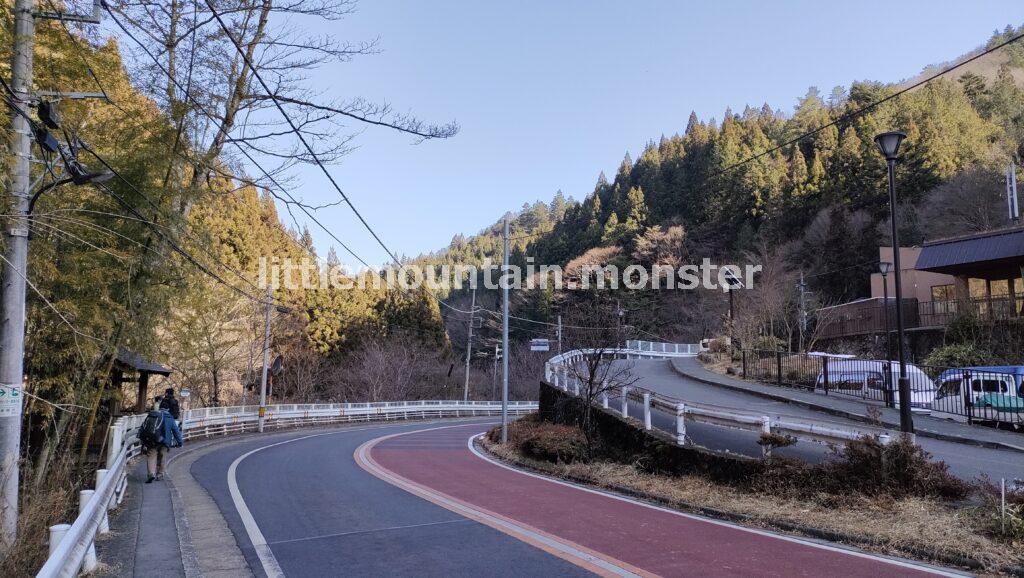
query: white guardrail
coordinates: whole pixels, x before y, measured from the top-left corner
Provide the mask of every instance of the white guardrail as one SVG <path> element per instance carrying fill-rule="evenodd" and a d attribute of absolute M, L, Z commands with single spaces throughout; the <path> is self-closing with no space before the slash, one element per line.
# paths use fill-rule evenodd
<path fill-rule="evenodd" d="M 695 422 L 765 434 L 775 434 L 825 444 L 840 444 L 876 434 L 883 443 L 889 443 L 892 435 L 882 429 L 853 427 L 835 423 L 787 419 L 733 409 L 693 403 L 638 387 L 604 382 L 593 386 L 593 403 L 598 404 L 605 410 L 629 418 L 629 401 L 641 404 L 643 428 L 652 430 L 652 409 L 674 416 L 676 444 L 686 445 L 686 421 Z M 560 390 L 578 397 L 587 393 L 581 376 L 587 376 L 587 368 L 577 365 L 587 357 L 599 354 L 610 359 L 644 359 L 695 356 L 700 349 L 698 344 L 674 344 L 628 341 L 627 348 L 613 349 L 584 349 L 568 351 L 552 358 L 545 366 L 545 380 Z M 771 445 L 761 445 L 765 457 L 770 456 Z M 613 402 L 618 408 L 609 407 Z"/>
<path fill-rule="evenodd" d="M 96 536 L 109 532 L 108 512 L 122 502 L 127 490 L 127 462 L 141 452 L 137 434 L 146 414 L 120 416 L 108 431 L 106 468 L 97 470 L 95 489 L 80 491 L 79 514 L 72 524 L 55 525 L 49 528 L 49 557 L 36 577 L 74 577 L 80 572 L 92 572 L 97 565 L 94 541 Z M 482 416 L 500 414 L 500 401 L 425 401 L 328 404 L 285 404 L 268 406 L 265 415 L 265 429 L 272 429 L 343 422 Z M 258 405 L 239 406 L 194 409 L 185 411 L 181 423 L 185 440 L 257 430 Z M 509 401 L 510 415 L 520 415 L 537 410 L 537 402 Z"/>

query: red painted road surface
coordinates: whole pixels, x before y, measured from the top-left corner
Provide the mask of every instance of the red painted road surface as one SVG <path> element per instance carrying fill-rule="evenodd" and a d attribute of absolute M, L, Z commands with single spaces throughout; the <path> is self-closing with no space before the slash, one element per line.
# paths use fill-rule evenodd
<path fill-rule="evenodd" d="M 379 466 L 414 483 L 467 504 L 520 523 L 646 573 L 667 576 L 857 576 L 877 578 L 881 576 L 927 576 L 927 568 L 912 567 L 836 549 L 829 548 L 656 509 L 513 471 L 482 459 L 468 450 L 467 439 L 484 429 L 478 424 L 401 435 L 385 439 L 373 446 L 369 456 Z"/>

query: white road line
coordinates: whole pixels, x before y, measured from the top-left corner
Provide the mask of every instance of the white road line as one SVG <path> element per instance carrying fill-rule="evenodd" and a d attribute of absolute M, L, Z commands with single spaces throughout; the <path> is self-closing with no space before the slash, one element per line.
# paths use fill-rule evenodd
<path fill-rule="evenodd" d="M 404 424 L 388 423 L 390 424 L 369 427 L 342 429 L 303 436 L 274 443 L 254 449 L 236 458 L 228 468 L 227 477 L 229 492 L 236 510 L 242 521 L 247 534 L 252 545 L 265 572 L 269 578 L 283 578 L 284 574 L 270 547 L 245 502 L 238 487 L 236 476 L 237 467 L 247 457 L 262 450 L 302 440 L 328 435 L 380 429 L 399 426 Z"/>
<path fill-rule="evenodd" d="M 596 489 L 532 472 L 521 470 L 487 456 L 476 449 L 473 440 L 484 435 L 480 433 L 469 437 L 467 443 L 468 449 L 479 458 L 496 466 L 527 476 L 628 503 L 686 518 L 739 530 L 785 541 L 801 544 L 815 548 L 878 561 L 897 566 L 949 577 L 971 576 L 969 573 L 953 571 L 921 563 L 880 556 L 853 549 L 829 545 L 794 537 L 751 528 L 728 522 L 704 517 L 655 505 L 610 492 Z"/>

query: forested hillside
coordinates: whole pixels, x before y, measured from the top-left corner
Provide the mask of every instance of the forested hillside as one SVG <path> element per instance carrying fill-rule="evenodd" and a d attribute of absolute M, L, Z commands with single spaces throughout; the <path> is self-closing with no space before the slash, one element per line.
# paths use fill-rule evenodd
<path fill-rule="evenodd" d="M 295 216 L 314 209 L 281 183 L 297 159 L 274 150 L 274 123 L 249 118 L 260 106 L 250 68 L 239 66 L 239 55 L 220 29 L 211 28 L 208 12 L 168 12 L 144 25 L 132 15 L 144 5 L 112 2 L 103 18 L 124 25 L 125 36 L 91 35 L 87 26 L 37 19 L 33 90 L 94 93 L 88 98 L 45 98 L 59 109 L 60 127 L 49 131 L 92 174 L 109 168 L 114 174 L 105 183 L 63 184 L 41 195 L 32 212 L 28 270 L 22 482 L 26 508 L 20 519 L 26 548 L 6 559 L 1 574 L 35 566 L 46 545 L 38 540 L 47 525 L 67 518 L 79 479 L 89 478 L 102 450 L 106 426 L 114 416 L 135 409 L 137 374 L 117 360 L 135 354 L 171 369 L 170 378 L 150 381 L 149 400 L 165 387 L 190 388 L 192 407 L 255 402 L 262 363 L 267 295 L 259 284 L 261 259 L 311 259 L 313 274 L 337 260 L 332 251 L 319 259 Z M 276 289 L 272 294 L 271 356 L 285 359 L 283 372 L 274 378 L 274 403 L 283 400 L 352 401 L 445 396 L 448 345 L 437 302 L 431 295 L 394 288 L 340 290 L 315 286 Z M 267 22 L 266 14 L 301 10 L 305 17 L 341 18 L 348 3 L 322 2 L 316 8 L 262 4 L 235 11 L 236 33 L 276 70 L 288 70 L 293 87 L 316 61 L 373 53 L 368 47 L 332 48 L 329 40 L 297 38 Z M 355 98 L 347 113 L 399 132 L 417 132 L 417 139 L 450 137 L 458 128 L 428 126 L 408 115 L 395 117 L 385 108 Z M 67 162 L 33 144 L 32 178 L 37 188 L 66 176 Z M 11 78 L 12 3 L 1 3 L 0 77 Z M 330 161 L 342 156 L 349 138 L 306 124 L 299 129 L 317 133 L 319 154 Z M 283 161 L 253 175 L 242 161 L 254 149 Z M 159 56 L 151 52 L 153 37 L 167 37 Z M 387 365 L 398 358 L 408 360 L 402 371 Z M 10 117 L 4 114 L 3 132 L 10 139 Z M 317 60 L 307 62 L 308 51 L 319 51 Z M 292 108 L 318 106 L 302 100 Z"/>
<path fill-rule="evenodd" d="M 902 244 L 1007 225 L 1002 175 L 1008 162 L 1024 153 L 1024 91 L 1017 79 L 1024 77 L 1024 49 L 1017 43 L 856 116 L 851 114 L 914 83 L 893 84 L 859 81 L 824 93 L 812 86 L 789 113 L 767 104 L 738 111 L 726 109 L 720 119 L 701 119 L 692 113 L 680 132 L 652 139 L 635 158 L 628 152 L 611 179 L 601 172 L 592 191 L 579 192 L 583 201 L 567 200 L 561 191 L 550 204 L 526 205 L 513 216 L 514 263 L 529 255 L 538 263 L 568 264 L 579 259 L 624 263 L 663 261 L 665 252 L 685 261 L 709 257 L 723 262 L 755 262 L 766 266 L 761 287 L 743 298 L 750 335 L 770 334 L 788 341 L 794 328 L 797 275 L 802 271 L 817 305 L 836 303 L 868 295 L 868 276 L 877 269 L 878 247 L 888 243 L 887 222 L 889 214 L 884 162 L 872 140 L 877 133 L 898 129 L 907 133 L 897 173 Z M 706 336 L 721 324 L 725 298 L 722 294 L 677 295 L 670 292 L 622 292 L 618 296 L 634 314 L 632 322 L 641 329 L 690 339 Z M 472 238 L 456 237 L 446 250 L 423 258 L 431 262 L 477 262 L 486 257 L 500 259 L 500 222 Z M 536 292 L 519 297 L 518 308 L 544 320 L 593 294 Z M 1011 27 L 990 37 L 986 47 L 997 45 L 1024 30 Z M 776 148 L 807 132 L 812 134 L 792 145 Z M 926 70 L 933 75 L 951 65 Z"/>

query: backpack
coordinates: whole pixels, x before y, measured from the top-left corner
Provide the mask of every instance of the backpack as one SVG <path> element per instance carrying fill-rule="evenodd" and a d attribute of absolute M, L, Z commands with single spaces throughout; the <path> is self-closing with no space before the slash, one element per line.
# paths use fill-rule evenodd
<path fill-rule="evenodd" d="M 164 396 L 161 400 L 159 408 L 162 410 L 167 410 L 172 416 L 176 420 L 180 419 L 180 408 L 177 398 Z"/>
<path fill-rule="evenodd" d="M 164 419 L 163 412 L 159 411 L 150 411 L 140 427 L 138 437 L 143 446 L 147 448 L 153 448 L 163 443 L 163 433 L 164 429 L 163 425 Z"/>

